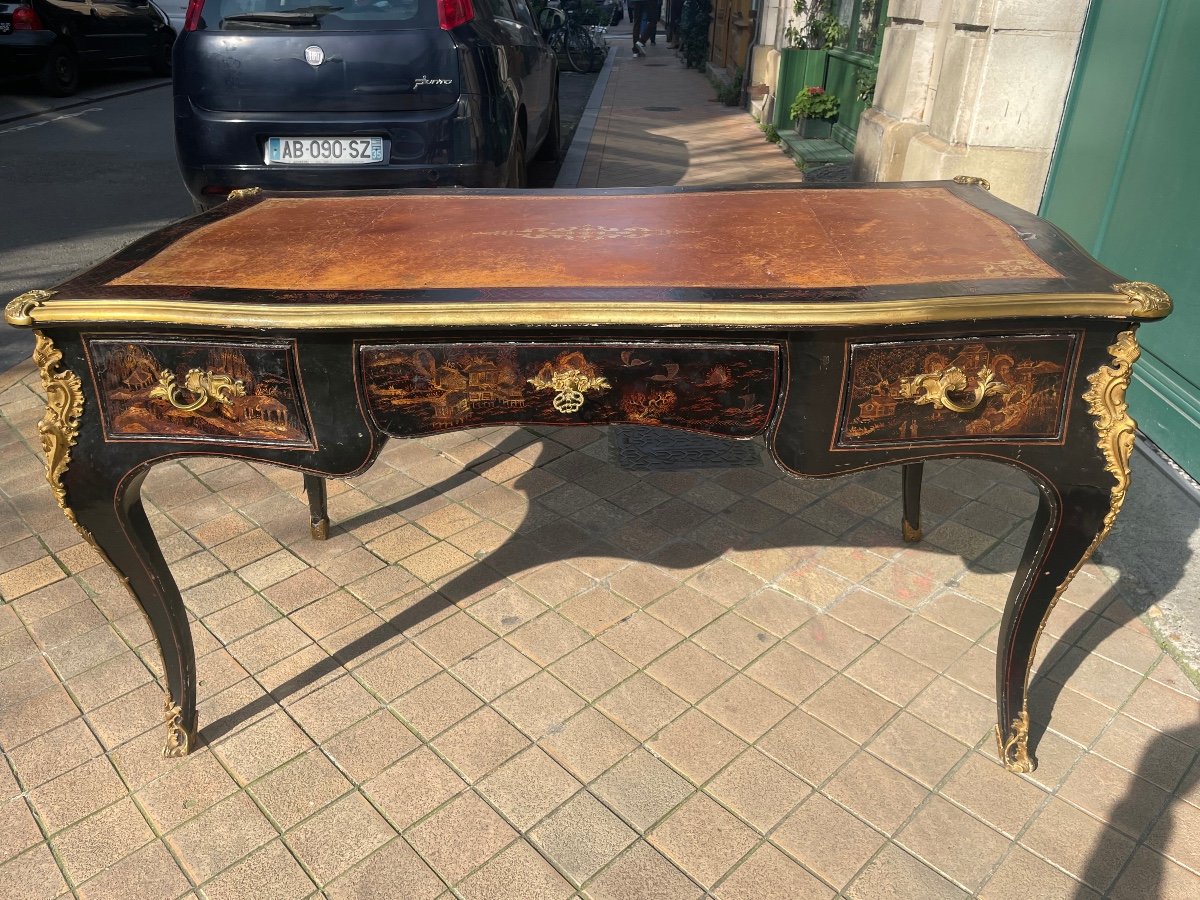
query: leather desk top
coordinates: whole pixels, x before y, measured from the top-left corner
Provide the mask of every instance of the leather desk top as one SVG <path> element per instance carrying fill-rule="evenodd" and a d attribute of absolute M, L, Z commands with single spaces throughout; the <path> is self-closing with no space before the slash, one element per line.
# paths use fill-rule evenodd
<path fill-rule="evenodd" d="M 1060 278 L 1061 274 L 1030 251 L 1011 227 L 937 186 L 904 190 L 774 190 L 740 193 L 683 193 L 627 195 L 419 195 L 296 199 L 277 196 L 187 235 L 110 284 L 245 288 L 261 290 L 382 291 L 397 288 L 609 288 L 613 287 L 824 288 L 1008 278 Z"/>

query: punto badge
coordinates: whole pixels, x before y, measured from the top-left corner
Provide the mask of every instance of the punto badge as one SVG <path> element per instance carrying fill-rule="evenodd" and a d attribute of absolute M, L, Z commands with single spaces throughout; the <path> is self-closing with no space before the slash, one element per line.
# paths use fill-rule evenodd
<path fill-rule="evenodd" d="M 305 48 L 304 52 L 305 60 L 308 64 L 314 67 L 319 67 L 323 62 L 326 56 L 320 46 L 312 45 Z"/>

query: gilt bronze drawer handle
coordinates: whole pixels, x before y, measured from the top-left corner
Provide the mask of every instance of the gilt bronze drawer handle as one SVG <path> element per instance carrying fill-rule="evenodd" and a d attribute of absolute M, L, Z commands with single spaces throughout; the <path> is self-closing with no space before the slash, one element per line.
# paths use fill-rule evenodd
<path fill-rule="evenodd" d="M 604 390 L 611 387 L 605 378 L 590 376 L 576 369 L 567 370 L 550 373 L 544 371 L 534 378 L 527 379 L 528 383 L 539 390 L 551 389 L 557 392 L 552 401 L 553 407 L 559 412 L 565 414 L 575 413 L 585 401 L 584 392 L 594 390 Z"/>
<path fill-rule="evenodd" d="M 977 372 L 977 382 L 967 402 L 959 403 L 950 396 L 950 392 L 967 392 L 967 376 L 956 366 L 930 373 L 925 373 L 902 380 L 900 394 L 903 398 L 911 399 L 917 404 L 932 404 L 959 413 L 969 412 L 978 407 L 985 397 L 1004 392 L 1007 386 L 997 380 L 995 373 L 987 365 Z"/>
<path fill-rule="evenodd" d="M 175 408 L 183 411 L 192 412 L 199 410 L 211 402 L 228 407 L 234 397 L 242 397 L 246 394 L 244 383 L 229 376 L 193 368 L 186 373 L 183 391 L 177 385 L 174 373 L 165 369 L 160 373 L 158 385 L 149 392 L 149 397 L 167 400 Z M 194 395 L 194 399 L 189 401 L 183 397 L 184 391 Z"/>

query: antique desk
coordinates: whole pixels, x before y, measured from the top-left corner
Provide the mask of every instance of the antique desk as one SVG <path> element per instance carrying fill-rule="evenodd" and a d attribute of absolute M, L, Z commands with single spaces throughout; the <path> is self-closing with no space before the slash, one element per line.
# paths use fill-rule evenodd
<path fill-rule="evenodd" d="M 1041 499 L 1002 619 L 997 658 L 998 749 L 1010 770 L 1031 771 L 1026 685 L 1040 632 L 1058 597 L 1110 528 L 1125 498 L 1134 428 L 1124 398 L 1137 352 L 1136 326 L 1169 313 L 1171 300 L 1151 284 L 1123 282 L 1048 223 L 993 198 L 980 178 L 937 183 L 556 192 L 463 191 L 301 196 L 239 191 L 221 207 L 156 232 L 52 291 L 31 291 L 7 305 L 7 322 L 32 329 L 49 407 L 40 426 L 50 484 L 67 516 L 123 576 L 151 625 L 165 662 L 166 755 L 186 754 L 196 739 L 196 669 L 186 610 L 139 501 L 139 488 L 153 464 L 182 456 L 215 455 L 274 463 L 303 471 L 317 538 L 327 527 L 323 476 L 348 476 L 369 467 L 385 440 L 481 425 L 639 423 L 736 438 L 761 435 L 777 463 L 790 474 L 824 477 L 889 464 L 904 464 L 904 538 L 918 540 L 921 462 L 934 457 L 981 457 L 1021 467 L 1038 485 Z"/>

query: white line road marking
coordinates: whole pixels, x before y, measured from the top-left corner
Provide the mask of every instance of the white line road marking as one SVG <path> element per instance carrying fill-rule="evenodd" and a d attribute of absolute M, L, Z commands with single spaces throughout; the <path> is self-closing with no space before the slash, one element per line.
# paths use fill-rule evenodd
<path fill-rule="evenodd" d="M 101 112 L 102 108 L 98 107 L 94 107 L 75 112 L 63 114 L 39 121 L 29 122 L 20 125 L 5 129 L 0 129 L 0 135 L 28 130 L 62 120 L 79 117 L 89 113 Z"/>

